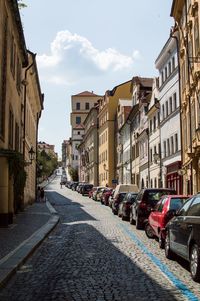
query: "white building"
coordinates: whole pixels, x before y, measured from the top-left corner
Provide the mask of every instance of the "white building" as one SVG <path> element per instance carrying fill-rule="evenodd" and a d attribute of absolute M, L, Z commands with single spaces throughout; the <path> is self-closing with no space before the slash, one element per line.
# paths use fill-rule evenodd
<path fill-rule="evenodd" d="M 163 187 L 175 188 L 178 193 L 182 193 L 182 175 L 179 175 L 179 171 L 181 167 L 181 144 L 180 121 L 180 111 L 179 88 L 179 79 L 178 66 L 177 53 L 176 40 L 172 38 L 169 38 L 160 53 L 155 63 L 156 67 L 159 71 L 159 91 L 160 113 L 160 130 L 161 152 L 161 160 L 160 169 L 163 183 Z"/>

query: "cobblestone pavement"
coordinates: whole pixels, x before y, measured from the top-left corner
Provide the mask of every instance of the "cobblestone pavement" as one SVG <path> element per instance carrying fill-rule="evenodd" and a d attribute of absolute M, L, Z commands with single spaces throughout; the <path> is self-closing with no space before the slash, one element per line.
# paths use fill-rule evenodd
<path fill-rule="evenodd" d="M 60 300 L 71 301 L 107 301 L 168 300 L 200 300 L 200 285 L 191 280 L 187 267 L 183 262 L 170 261 L 165 258 L 163 250 L 160 250 L 156 241 L 150 240 L 146 237 L 144 232 L 137 230 L 127 222 L 122 222 L 118 217 L 114 216 L 109 208 L 66 188 L 60 189 L 58 179 L 49 187 L 48 198 L 54 206 L 61 218 L 58 225 L 33 255 L 11 280 L 4 289 L 0 290 L 0 301 Z"/>

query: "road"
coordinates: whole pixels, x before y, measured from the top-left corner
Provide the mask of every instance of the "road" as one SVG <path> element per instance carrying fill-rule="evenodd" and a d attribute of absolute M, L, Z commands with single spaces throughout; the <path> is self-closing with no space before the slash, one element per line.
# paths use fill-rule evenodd
<path fill-rule="evenodd" d="M 60 215 L 60 222 L 54 230 L 21 268 L 0 293 L 0 301 L 31 301 L 35 300 L 42 301 L 53 300 L 58 301 L 62 300 L 69 301 L 108 301 L 171 300 L 200 300 L 200 284 L 196 283 L 191 279 L 187 264 L 181 260 L 171 261 L 165 258 L 164 251 L 160 250 L 156 241 L 148 239 L 143 231 L 136 230 L 135 227 L 113 215 L 110 208 L 102 205 L 65 187 L 60 188 L 60 178 L 58 177 L 48 186 L 47 197 Z"/>

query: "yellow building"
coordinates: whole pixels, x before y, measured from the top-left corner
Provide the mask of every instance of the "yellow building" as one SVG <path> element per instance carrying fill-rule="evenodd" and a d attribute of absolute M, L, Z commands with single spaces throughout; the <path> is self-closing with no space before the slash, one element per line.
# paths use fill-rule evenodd
<path fill-rule="evenodd" d="M 32 68 L 32 72 L 35 71 L 35 63 L 29 68 L 33 61 L 33 56 L 31 52 L 27 53 L 17 2 L 18 1 L 10 1 L 2 0 L 0 3 L 0 80 L 0 226 L 6 226 L 13 221 L 13 216 L 19 209 L 23 209 L 25 204 L 33 199 L 35 191 L 35 160 L 32 166 L 28 166 L 31 159 L 27 156 L 30 150 L 36 150 L 37 126 L 40 114 L 42 98 L 39 91 L 35 92 L 38 88 L 38 78 L 36 74 L 29 78 L 28 70 Z M 25 180 L 25 174 L 24 169 L 28 169 L 26 190 L 20 188 L 24 186 L 19 184 Z M 24 159 L 28 161 L 24 165 Z M 27 196 L 27 202 L 23 197 Z"/>
<path fill-rule="evenodd" d="M 112 187 L 116 179 L 116 164 L 117 164 L 115 156 L 116 152 L 117 142 L 115 137 L 116 129 L 115 129 L 117 114 L 117 110 L 119 99 L 131 99 L 132 95 L 131 94 L 131 80 L 114 87 L 112 90 L 107 90 L 103 99 L 99 101 L 99 117 L 98 115 L 99 121 L 99 185 L 103 186 L 107 185 Z"/>
<path fill-rule="evenodd" d="M 73 168 L 78 168 L 79 162 L 79 158 L 78 147 L 82 140 L 82 136 L 84 135 L 84 128 L 83 124 L 88 114 L 92 107 L 97 106 L 95 105 L 99 102 L 97 101 L 103 96 L 96 95 L 95 93 L 87 91 L 86 91 L 71 96 L 71 105 L 72 111 L 70 117 L 70 121 L 72 129 L 71 140 L 72 153 L 71 166 Z"/>
<path fill-rule="evenodd" d="M 171 15 L 175 20 L 175 25 L 172 33 L 172 37 L 176 38 L 178 43 L 180 71 L 180 82 L 181 114 L 182 144 L 182 160 L 183 164 L 180 173 L 183 177 L 184 182 L 183 185 L 183 193 L 193 194 L 200 190 L 200 110 L 199 106 L 200 102 L 200 26 L 200 2 L 193 0 L 174 0 L 172 4 Z"/>

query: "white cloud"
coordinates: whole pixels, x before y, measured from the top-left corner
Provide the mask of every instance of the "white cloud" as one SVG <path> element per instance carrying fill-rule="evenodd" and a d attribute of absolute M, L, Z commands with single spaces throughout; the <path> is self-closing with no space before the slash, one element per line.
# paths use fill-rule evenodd
<path fill-rule="evenodd" d="M 129 56 L 121 53 L 114 48 L 110 48 L 103 50 L 96 49 L 88 39 L 77 34 L 73 34 L 67 30 L 58 32 L 55 39 L 51 44 L 50 53 L 49 55 L 46 54 L 38 55 L 37 59 L 40 70 L 43 74 L 43 77 L 56 84 L 62 84 L 67 81 L 72 83 L 82 77 L 86 77 L 98 75 L 107 72 L 115 72 L 121 70 L 132 70 L 133 68 L 134 61 L 140 59 L 140 54 L 138 50 L 133 51 L 133 54 Z"/>

